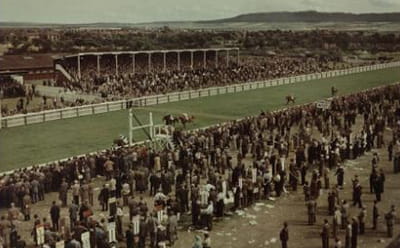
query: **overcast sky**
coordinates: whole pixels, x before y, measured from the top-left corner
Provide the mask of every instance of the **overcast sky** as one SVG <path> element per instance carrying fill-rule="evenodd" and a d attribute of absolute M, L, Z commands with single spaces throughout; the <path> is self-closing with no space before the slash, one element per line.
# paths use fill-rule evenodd
<path fill-rule="evenodd" d="M 336 11 L 361 13 L 368 12 L 400 12 L 400 0 L 0 0 L 0 21 L 21 22 L 71 23 L 112 22 L 135 23 L 142 22 L 165 21 L 202 20 L 231 17 L 239 14 L 255 12 L 284 11 L 313 10 L 328 12 Z"/>

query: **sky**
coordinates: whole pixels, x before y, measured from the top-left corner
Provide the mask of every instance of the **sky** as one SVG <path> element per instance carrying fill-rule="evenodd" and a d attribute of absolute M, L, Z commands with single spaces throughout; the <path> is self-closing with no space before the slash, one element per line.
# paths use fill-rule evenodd
<path fill-rule="evenodd" d="M 105 22 L 135 23 L 165 21 L 191 21 L 215 19 L 232 17 L 240 14 L 258 12 L 314 10 L 326 12 L 351 12 L 355 13 L 378 12 L 400 12 L 400 0 L 0 0 L 0 21 L 5 22 L 31 22 L 54 23 L 82 23 Z"/>

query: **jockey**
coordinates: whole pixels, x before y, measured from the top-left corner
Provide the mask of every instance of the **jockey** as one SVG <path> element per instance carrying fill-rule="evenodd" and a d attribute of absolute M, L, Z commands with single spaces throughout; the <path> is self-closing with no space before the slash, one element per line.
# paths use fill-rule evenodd
<path fill-rule="evenodd" d="M 120 133 L 119 137 L 122 142 L 126 144 L 128 143 L 128 138 L 121 134 Z"/>
<path fill-rule="evenodd" d="M 186 113 L 184 113 L 182 114 L 185 120 L 189 120 L 189 115 Z"/>

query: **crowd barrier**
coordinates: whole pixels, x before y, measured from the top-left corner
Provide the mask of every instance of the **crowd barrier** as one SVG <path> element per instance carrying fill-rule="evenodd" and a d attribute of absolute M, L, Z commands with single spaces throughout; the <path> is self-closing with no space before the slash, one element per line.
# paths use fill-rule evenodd
<path fill-rule="evenodd" d="M 25 114 L 19 114 L 2 118 L 0 122 L 0 128 L 7 128 L 45 122 L 50 121 L 84 116 L 97 114 L 126 109 L 132 107 L 142 107 L 159 104 L 211 96 L 245 91 L 269 87 L 313 80 L 347 75 L 357 73 L 372 71 L 400 66 L 400 61 L 395 62 L 357 67 L 347 69 L 308 74 L 262 81 L 251 82 L 236 84 L 220 87 L 214 87 L 194 90 L 170 93 L 163 95 L 148 96 L 124 100 L 113 101 L 96 104 L 86 105 L 74 107 L 68 107 L 60 109 L 50 110 Z"/>

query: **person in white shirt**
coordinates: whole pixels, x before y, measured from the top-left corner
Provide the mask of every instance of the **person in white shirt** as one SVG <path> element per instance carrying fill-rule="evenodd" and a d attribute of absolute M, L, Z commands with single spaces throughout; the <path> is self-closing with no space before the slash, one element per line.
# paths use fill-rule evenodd
<path fill-rule="evenodd" d="M 211 231 L 212 229 L 212 222 L 214 209 L 213 202 L 211 201 L 209 201 L 207 208 L 202 210 L 202 214 L 204 215 L 205 226 L 207 227 L 208 231 Z"/>

